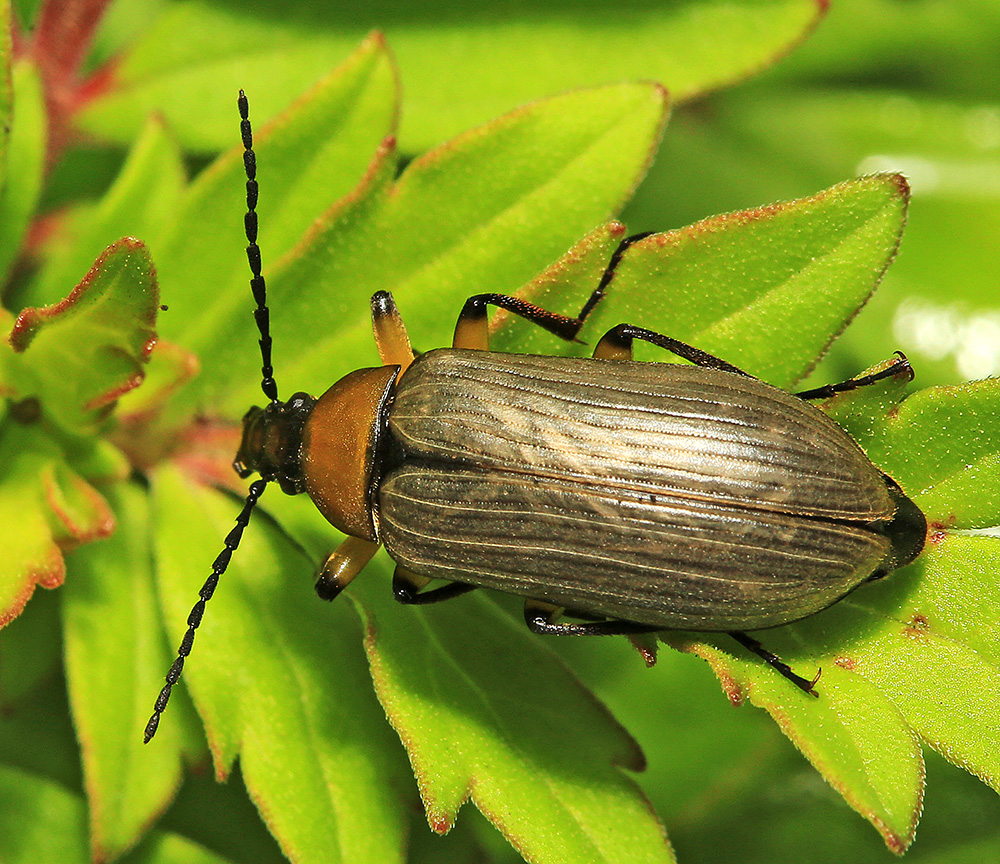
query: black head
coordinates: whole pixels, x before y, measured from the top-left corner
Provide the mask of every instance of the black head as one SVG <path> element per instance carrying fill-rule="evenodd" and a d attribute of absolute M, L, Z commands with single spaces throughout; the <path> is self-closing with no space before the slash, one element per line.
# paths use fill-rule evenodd
<path fill-rule="evenodd" d="M 243 435 L 233 466 L 242 479 L 256 472 L 266 481 L 276 481 L 286 494 L 298 494 L 305 490 L 300 465 L 302 430 L 315 405 L 315 399 L 304 393 L 296 393 L 286 402 L 272 402 L 264 408 L 252 407 L 243 418 Z"/>

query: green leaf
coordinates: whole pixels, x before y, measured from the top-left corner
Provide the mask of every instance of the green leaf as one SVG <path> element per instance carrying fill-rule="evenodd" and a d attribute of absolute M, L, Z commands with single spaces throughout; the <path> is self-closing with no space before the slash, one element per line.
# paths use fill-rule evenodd
<path fill-rule="evenodd" d="M 1000 14 L 992 0 L 963 0 L 959 2 L 926 2 L 903 6 L 893 0 L 868 0 L 863 3 L 837 4 L 809 44 L 809 50 L 795 54 L 776 74 L 777 79 L 833 80 L 847 83 L 877 81 L 904 82 L 914 90 L 961 93 L 968 100 L 996 98 L 996 90 L 980 71 L 995 65 L 1000 34 Z"/>
<path fill-rule="evenodd" d="M 0 635 L 0 711 L 9 710 L 11 706 L 35 690 L 42 682 L 56 674 L 60 659 L 60 632 L 57 592 L 40 592 L 24 613 L 5 627 Z"/>
<path fill-rule="evenodd" d="M 382 580 L 369 573 L 352 589 L 366 620 L 366 646 L 378 696 L 399 736 L 406 744 L 432 829 L 442 834 L 450 829 L 462 804 L 470 798 L 529 862 L 594 861 L 673 861 L 662 827 L 636 785 L 619 768 L 641 769 L 645 762 L 633 739 L 573 677 L 544 642 L 530 635 L 485 597 L 472 597 L 429 609 L 403 608 L 387 592 L 389 573 L 380 566 Z"/>
<path fill-rule="evenodd" d="M 145 245 L 132 238 L 124 238 L 105 250 L 81 282 L 58 304 L 42 308 L 28 308 L 20 312 L 9 339 L 16 355 L 8 358 L 11 379 L 18 398 L 37 397 L 45 416 L 69 430 L 90 430 L 113 410 L 117 397 L 142 383 L 144 365 L 154 344 L 158 294 L 154 269 Z"/>
<path fill-rule="evenodd" d="M 906 216 L 908 189 L 900 175 L 875 175 L 839 184 L 808 198 L 710 218 L 685 228 L 647 238 L 631 247 L 619 268 L 608 296 L 583 336 L 591 342 L 619 322 L 637 323 L 707 350 L 777 386 L 789 386 L 800 379 L 870 297 L 895 254 Z M 661 351 L 644 350 L 643 359 L 670 359 Z"/>
<path fill-rule="evenodd" d="M 863 676 L 855 675 L 835 663 L 823 666 L 819 700 L 800 698 L 788 688 L 794 686 L 772 672 L 763 675 L 751 667 L 754 661 L 731 660 L 702 646 L 695 650 L 715 666 L 720 675 L 730 675 L 738 668 L 737 681 L 747 689 L 750 701 L 768 711 L 785 733 L 847 802 L 879 830 L 892 852 L 903 853 L 913 840 L 923 801 L 924 766 L 918 736 L 899 709 Z M 784 643 L 768 637 L 767 647 L 772 650 Z"/>
<path fill-rule="evenodd" d="M 817 616 L 766 633 L 766 645 L 797 669 L 823 668 L 818 701 L 809 699 L 755 661 L 733 655 L 733 646 L 713 640 L 686 643 L 688 649 L 708 658 L 734 699 L 745 698 L 765 708 L 835 788 L 881 831 L 891 849 L 902 852 L 911 841 L 923 798 L 922 766 L 915 736 L 995 788 L 1000 787 L 1000 712 L 1000 654 L 994 636 L 1000 623 L 1000 601 L 992 575 L 1000 564 L 1000 541 L 995 537 L 949 533 L 952 528 L 996 527 L 1000 518 L 996 503 L 996 466 L 1000 450 L 994 427 L 999 389 L 993 380 L 921 391 L 899 403 L 899 386 L 879 396 L 844 394 L 831 401 L 835 416 L 857 429 L 865 405 L 872 413 L 859 438 L 871 457 L 906 488 L 931 522 L 926 549 L 914 564 L 854 593 Z"/>
<path fill-rule="evenodd" d="M 604 297 L 583 326 L 580 343 L 565 343 L 507 314 L 497 314 L 492 321 L 495 349 L 590 356 L 593 346 L 607 330 L 623 322 L 643 326 L 700 347 L 779 386 L 789 386 L 801 378 L 871 296 L 895 254 L 905 221 L 908 197 L 905 182 L 897 175 L 876 175 L 842 183 L 811 197 L 711 218 L 674 231 L 654 235 L 630 245 Z M 529 283 L 519 295 L 574 316 L 597 285 L 614 248 L 626 232 L 615 222 L 578 243 L 557 263 Z M 637 358 L 670 362 L 677 359 L 654 346 L 636 345 Z"/>
<path fill-rule="evenodd" d="M 650 226 L 684 224 L 708 214 L 746 207 L 761 201 L 796 197 L 847 176 L 877 171 L 900 172 L 907 177 L 919 206 L 910 207 L 902 252 L 876 295 L 832 348 L 826 370 L 814 378 L 815 383 L 851 374 L 872 360 L 872 346 L 885 345 L 906 351 L 922 383 L 947 383 L 1000 373 L 1000 341 L 996 337 L 996 267 L 991 265 L 994 240 L 1000 230 L 1000 152 L 996 147 L 999 109 L 992 94 L 980 103 L 961 93 L 931 94 L 895 78 L 863 89 L 805 86 L 775 89 L 763 85 L 717 96 L 708 110 L 679 112 L 652 172 L 625 213 L 627 221 Z M 908 20 L 924 14 L 957 15 L 971 25 L 978 13 L 957 10 L 962 4 L 930 4 L 892 13 Z M 829 19 L 817 32 L 817 39 L 827 39 L 832 24 L 866 14 L 835 3 Z M 895 48 L 904 44 L 912 29 L 908 25 L 894 31 Z M 981 12 L 990 4 L 971 1 Z"/>
<path fill-rule="evenodd" d="M 4 188 L 7 172 L 7 156 L 12 124 L 13 92 L 12 79 L 12 45 L 9 0 L 0 0 L 0 189 Z"/>
<path fill-rule="evenodd" d="M 80 790 L 82 786 L 78 745 L 70 718 L 64 683 L 57 675 L 46 686 L 38 687 L 14 705 L 6 705 L 0 717 L 0 765 L 16 768 L 52 779 L 67 789 Z M 0 640 L 6 641 L 5 630 L 0 635 Z M 58 652 L 61 647 L 57 638 L 55 647 Z"/>
<path fill-rule="evenodd" d="M 319 392 L 365 357 L 374 360 L 367 300 L 377 288 L 392 290 L 418 346 L 442 342 L 441 321 L 450 322 L 468 295 L 481 291 L 513 292 L 566 249 L 576 238 L 615 212 L 645 170 L 661 130 L 665 109 L 663 92 L 653 85 L 617 85 L 561 96 L 531 105 L 448 143 L 411 163 L 394 185 L 391 181 L 392 166 L 385 151 L 360 191 L 320 219 L 301 244 L 267 276 L 276 368 L 294 387 Z M 206 305 L 178 341 L 211 359 L 184 397 L 237 415 L 255 396 L 258 359 L 244 347 L 254 341 L 252 320 L 245 313 L 246 287 L 235 288 Z"/>
<path fill-rule="evenodd" d="M 400 750 L 372 693 L 357 620 L 348 604 L 319 604 L 311 587 L 312 564 L 264 518 L 257 518 L 222 580 L 223 586 L 209 605 L 183 679 L 205 724 L 218 778 L 225 778 L 238 754 L 248 790 L 286 854 L 301 862 L 361 862 L 402 860 L 402 816 L 395 788 L 405 774 Z M 171 643 L 179 644 L 188 611 L 240 507 L 232 500 L 187 480 L 166 466 L 154 474 L 157 571 Z M 159 685 L 149 680 L 150 707 Z M 175 722 L 168 710 L 160 726 Z"/>
<path fill-rule="evenodd" d="M 690 0 L 660 5 L 628 1 L 603 10 L 586 3 L 514 8 L 473 7 L 459 3 L 374 4 L 363 9 L 295 6 L 265 17 L 243 7 L 195 2 L 172 5 L 145 33 L 116 71 L 116 87 L 87 107 L 79 120 L 82 127 L 103 137 L 128 140 L 137 132 L 136 116 L 157 105 L 190 149 L 224 149 L 231 139 L 223 95 L 242 87 L 258 93 L 264 113 L 275 113 L 329 68 L 330 58 L 343 57 L 374 23 L 384 28 L 403 69 L 408 100 L 405 149 L 418 152 L 519 105 L 564 90 L 626 80 L 660 80 L 677 99 L 687 99 L 740 80 L 781 58 L 813 29 L 825 6 L 812 0 Z"/>
<path fill-rule="evenodd" d="M 157 739 L 156 748 L 145 748 L 140 733 L 150 713 L 150 682 L 163 673 L 172 660 L 162 631 L 151 575 L 152 560 L 146 495 L 136 487 L 122 484 L 110 499 L 119 516 L 119 529 L 108 539 L 88 545 L 74 553 L 70 562 L 72 577 L 63 591 L 63 616 L 67 682 L 74 721 L 79 738 L 86 743 L 82 757 L 88 800 L 92 856 L 97 860 L 113 859 L 134 845 L 173 797 L 181 781 L 181 732 L 201 743 L 178 699 L 169 725 Z"/>
<path fill-rule="evenodd" d="M 368 39 L 343 65 L 323 79 L 281 115 L 265 124 L 253 90 L 248 90 L 261 189 L 259 204 L 260 244 L 266 262 L 272 263 L 290 254 L 319 215 L 352 190 L 363 177 L 380 143 L 393 132 L 398 109 L 394 66 L 381 39 Z M 185 337 L 208 311 L 224 299 L 246 321 L 249 295 L 243 217 L 246 208 L 245 175 L 234 89 L 227 93 L 227 143 L 234 145 L 191 185 L 161 237 L 154 242 L 159 279 L 171 310 L 162 321 L 164 336 L 189 348 L 199 347 Z M 214 286 L 208 304 L 201 286 Z"/>
<path fill-rule="evenodd" d="M 988 379 L 955 386 L 929 388 L 913 395 L 901 403 L 889 419 L 882 438 L 868 443 L 874 459 L 892 461 L 892 476 L 911 493 L 928 518 L 942 528 L 955 529 L 995 528 L 1000 526 L 1000 429 L 996 423 L 1000 412 L 1000 380 Z"/>
<path fill-rule="evenodd" d="M 0 286 L 7 282 L 12 268 L 21 252 L 24 239 L 41 193 L 47 140 L 47 122 L 42 84 L 38 72 L 29 60 L 24 59 L 14 63 L 11 78 L 12 94 L 8 109 L 11 121 L 5 156 L 6 169 L 0 178 Z M 2 39 L 10 38 L 5 26 Z M 6 88 L 0 82 L 0 92 Z"/>
<path fill-rule="evenodd" d="M 66 464 L 57 444 L 36 425 L 24 425 L 8 415 L 0 426 L 0 524 L 0 545 L 5 551 L 0 560 L 0 627 L 19 615 L 37 585 L 52 589 L 62 584 L 66 572 L 62 550 L 110 534 L 114 524 L 113 515 L 101 495 Z"/>
<path fill-rule="evenodd" d="M 7 766 L 0 766 L 0 858 L 7 864 L 17 864 L 42 861 L 59 861 L 68 864 L 90 864 L 86 840 L 86 814 L 84 801 L 58 784 Z"/>
<path fill-rule="evenodd" d="M 89 864 L 92 859 L 88 853 L 86 837 L 86 804 L 82 798 L 52 780 L 0 764 L 0 859 L 7 864 L 23 864 L 58 861 L 62 864 Z M 227 864 L 227 860 L 178 835 L 164 832 L 155 832 L 142 845 L 120 860 L 125 864 Z"/>
<path fill-rule="evenodd" d="M 176 218 L 177 203 L 185 183 L 185 174 L 181 153 L 158 115 L 151 115 L 133 145 L 118 177 L 99 203 L 78 208 L 61 227 L 56 237 L 49 242 L 50 255 L 25 290 L 23 299 L 26 304 L 50 303 L 61 296 L 108 246 L 121 237 L 138 237 L 147 240 L 161 230 L 163 224 Z"/>

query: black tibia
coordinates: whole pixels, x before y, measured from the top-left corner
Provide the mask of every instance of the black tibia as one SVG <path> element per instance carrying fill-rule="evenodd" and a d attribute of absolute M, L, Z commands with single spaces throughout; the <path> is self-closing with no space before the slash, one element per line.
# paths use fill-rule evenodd
<path fill-rule="evenodd" d="M 477 586 L 459 582 L 452 582 L 440 587 L 426 591 L 421 590 L 430 580 L 412 573 L 404 568 L 397 566 L 394 573 L 393 582 L 393 593 L 396 600 L 404 605 L 425 605 L 443 601 L 462 595 L 476 589 Z"/>
<path fill-rule="evenodd" d="M 821 670 L 810 680 L 797 675 L 787 664 L 774 654 L 763 647 L 760 642 L 741 631 L 731 631 L 729 635 L 750 651 L 762 659 L 769 665 L 802 690 L 812 696 L 819 697 L 814 688 L 820 677 Z"/>
<path fill-rule="evenodd" d="M 648 236 L 653 232 L 646 232 L 625 238 L 615 250 L 598 285 L 587 300 L 576 317 L 569 316 L 549 311 L 531 303 L 509 295 L 489 293 L 471 296 L 465 303 L 456 325 L 456 333 L 463 335 L 456 340 L 456 348 L 470 344 L 467 334 L 480 327 L 486 328 L 487 307 L 491 305 L 508 311 L 519 316 L 568 341 L 574 341 L 587 318 L 603 297 L 627 249 L 636 242 Z"/>
<path fill-rule="evenodd" d="M 717 357 L 676 339 L 631 324 L 623 323 L 608 331 L 602 338 L 595 351 L 596 356 L 631 356 L 633 340 L 638 339 L 658 346 L 700 367 L 709 368 L 749 377 L 753 377 L 743 370 Z"/>
<path fill-rule="evenodd" d="M 905 355 L 899 351 L 895 351 L 897 359 L 883 370 L 839 383 L 827 385 L 796 393 L 799 397 L 806 400 L 830 398 L 837 393 L 845 392 L 861 388 L 898 375 L 907 375 L 909 380 L 913 381 L 914 373 L 912 367 Z"/>

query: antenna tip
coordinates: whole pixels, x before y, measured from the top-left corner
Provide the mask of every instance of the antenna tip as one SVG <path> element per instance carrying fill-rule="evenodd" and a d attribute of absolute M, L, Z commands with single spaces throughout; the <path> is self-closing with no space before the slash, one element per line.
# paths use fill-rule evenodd
<path fill-rule="evenodd" d="M 157 730 L 160 716 L 158 712 L 151 716 L 144 730 L 143 743 L 148 744 L 154 736 Z"/>

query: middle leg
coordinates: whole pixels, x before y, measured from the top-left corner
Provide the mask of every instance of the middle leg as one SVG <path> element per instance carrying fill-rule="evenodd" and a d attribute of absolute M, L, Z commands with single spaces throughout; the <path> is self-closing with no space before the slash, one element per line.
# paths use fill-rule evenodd
<path fill-rule="evenodd" d="M 598 343 L 594 351 L 594 358 L 601 359 L 631 360 L 633 356 L 633 340 L 638 339 L 656 345 L 700 367 L 716 369 L 748 377 L 754 377 L 743 370 L 717 357 L 688 344 L 656 332 L 629 324 L 623 323 L 609 330 Z"/>
<path fill-rule="evenodd" d="M 490 305 L 502 308 L 527 320 L 567 341 L 575 341 L 578 333 L 587 318 L 603 297 L 627 249 L 636 242 L 650 235 L 651 231 L 630 236 L 621 241 L 612 256 L 598 285 L 575 317 L 549 311 L 531 303 L 509 295 L 491 293 L 475 295 L 467 300 L 458 318 L 453 341 L 453 347 L 466 349 L 489 350 L 487 310 Z"/>

